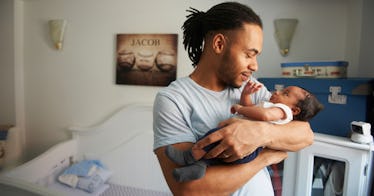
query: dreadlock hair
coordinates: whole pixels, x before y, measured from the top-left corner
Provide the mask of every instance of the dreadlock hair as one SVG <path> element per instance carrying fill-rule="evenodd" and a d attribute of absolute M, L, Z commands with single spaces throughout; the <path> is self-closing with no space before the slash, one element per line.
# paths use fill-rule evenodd
<path fill-rule="evenodd" d="M 301 110 L 300 113 L 294 116 L 294 120 L 307 121 L 314 117 L 317 113 L 321 111 L 324 107 L 313 94 L 309 93 L 306 89 L 302 88 L 303 89 L 307 92 L 307 96 L 306 94 L 305 99 L 301 100 L 296 104 L 300 109 Z"/>
<path fill-rule="evenodd" d="M 187 15 L 187 19 L 184 23 L 182 27 L 183 33 L 183 41 L 184 47 L 188 53 L 189 57 L 192 62 L 192 66 L 195 67 L 198 63 L 202 54 L 204 38 L 208 32 L 219 30 L 231 30 L 241 28 L 243 25 L 243 23 L 256 24 L 262 28 L 262 22 L 259 16 L 249 7 L 245 5 L 235 2 L 227 2 L 218 4 L 209 9 L 206 13 L 193 8 L 186 11 L 191 14 Z"/>

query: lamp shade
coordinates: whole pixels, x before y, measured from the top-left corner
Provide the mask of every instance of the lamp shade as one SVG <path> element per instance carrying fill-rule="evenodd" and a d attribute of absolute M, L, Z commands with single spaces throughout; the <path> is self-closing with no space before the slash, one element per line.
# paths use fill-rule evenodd
<path fill-rule="evenodd" d="M 66 20 L 62 19 L 54 19 L 56 20 L 51 20 L 49 21 L 49 25 L 50 35 L 52 40 L 54 44 L 56 49 L 60 50 L 62 49 L 62 45 L 64 38 L 65 29 L 67 22 Z"/>
<path fill-rule="evenodd" d="M 290 48 L 290 46 L 298 21 L 297 19 L 288 19 L 284 18 L 282 19 L 278 19 L 274 20 L 275 33 L 275 37 L 277 41 L 280 51 L 281 55 L 283 56 L 287 56 L 289 52 Z"/>

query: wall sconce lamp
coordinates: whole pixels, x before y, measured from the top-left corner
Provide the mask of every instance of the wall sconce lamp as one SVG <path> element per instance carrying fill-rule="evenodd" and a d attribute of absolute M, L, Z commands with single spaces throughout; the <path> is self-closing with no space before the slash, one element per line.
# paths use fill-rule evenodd
<path fill-rule="evenodd" d="M 294 32 L 298 23 L 298 20 L 296 19 L 288 19 L 284 18 L 282 19 L 278 19 L 274 20 L 275 34 L 276 39 L 282 56 L 287 56 L 289 52 L 290 48 L 290 44 L 294 34 Z"/>
<path fill-rule="evenodd" d="M 58 19 L 54 20 L 49 20 L 49 25 L 50 35 L 53 42 L 57 50 L 61 50 L 64 37 L 65 28 L 67 23 L 67 21 L 63 19 Z"/>

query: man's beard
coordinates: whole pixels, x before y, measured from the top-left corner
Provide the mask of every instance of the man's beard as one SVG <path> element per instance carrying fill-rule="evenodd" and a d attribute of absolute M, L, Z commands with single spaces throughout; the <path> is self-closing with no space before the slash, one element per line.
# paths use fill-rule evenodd
<path fill-rule="evenodd" d="M 238 85 L 230 84 L 228 86 L 232 88 L 239 88 L 243 85 Z"/>
<path fill-rule="evenodd" d="M 228 87 L 231 88 L 239 88 L 243 85 L 239 85 L 235 83 L 235 78 L 230 78 L 224 75 L 223 78 L 227 80 L 225 80 L 220 81 Z"/>

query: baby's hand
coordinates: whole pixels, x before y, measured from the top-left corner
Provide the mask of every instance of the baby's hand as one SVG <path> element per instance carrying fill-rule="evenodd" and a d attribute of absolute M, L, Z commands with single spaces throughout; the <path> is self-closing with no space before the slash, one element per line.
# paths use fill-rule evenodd
<path fill-rule="evenodd" d="M 251 94 L 257 92 L 263 85 L 260 83 L 256 83 L 252 81 L 248 81 L 248 82 L 244 88 L 243 91 L 243 93 L 247 94 Z"/>

